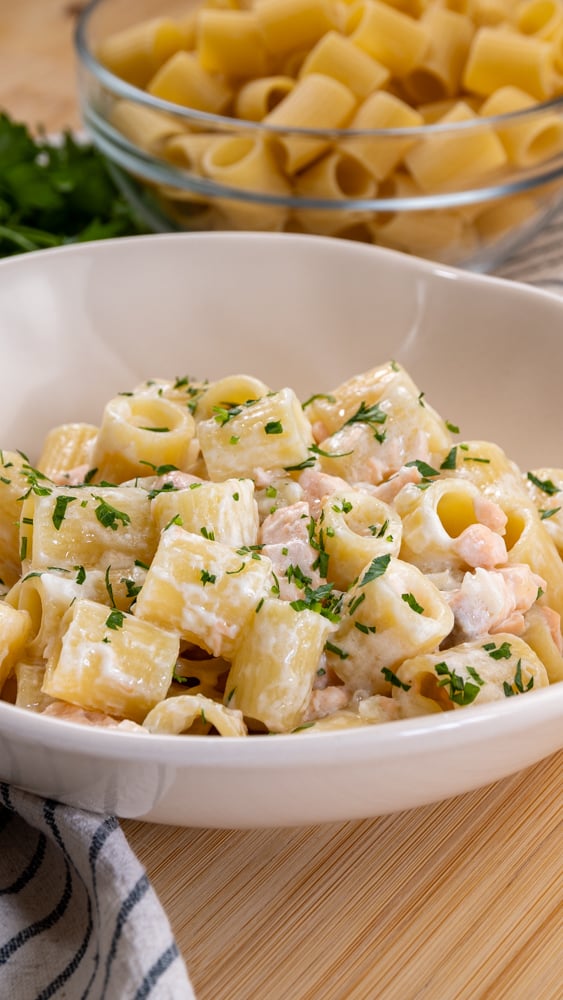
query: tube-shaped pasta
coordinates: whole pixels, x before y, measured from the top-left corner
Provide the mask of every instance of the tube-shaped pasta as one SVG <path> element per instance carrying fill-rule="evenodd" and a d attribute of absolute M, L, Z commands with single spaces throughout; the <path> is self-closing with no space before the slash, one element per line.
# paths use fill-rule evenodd
<path fill-rule="evenodd" d="M 549 596 L 549 606 L 563 617 L 563 562 L 555 544 L 532 501 L 526 499 L 525 493 L 519 494 L 512 491 L 504 493 L 496 490 L 495 501 L 507 515 L 506 542 L 509 564 L 527 564 L 546 584 L 546 592 Z"/>
<path fill-rule="evenodd" d="M 347 594 L 346 611 L 328 648 L 327 660 L 336 673 L 350 688 L 377 694 L 391 694 L 392 679 L 389 672 L 405 659 L 418 653 L 436 649 L 452 629 L 454 622 L 453 613 L 435 585 L 415 566 L 387 554 L 377 557 L 365 567 L 358 581 Z"/>
<path fill-rule="evenodd" d="M 44 663 L 31 661 L 22 659 L 15 664 L 14 671 L 16 682 L 16 694 L 15 705 L 32 711 L 42 712 L 53 700 L 41 691 L 45 673 L 45 667 Z"/>
<path fill-rule="evenodd" d="M 260 121 L 276 107 L 293 89 L 295 85 L 295 81 L 290 75 L 279 75 L 267 76 L 244 83 L 237 93 L 234 104 L 234 112 L 236 117 L 245 120 Z"/>
<path fill-rule="evenodd" d="M 465 131 L 461 129 L 444 134 L 438 133 L 428 136 L 407 153 L 405 160 L 408 169 L 419 186 L 425 191 L 438 190 L 467 186 L 498 170 L 506 164 L 507 157 L 501 141 L 490 126 L 484 123 L 482 128 Z M 453 124 L 478 120 L 469 106 L 461 101 L 440 120 L 439 124 Z"/>
<path fill-rule="evenodd" d="M 198 57 L 203 68 L 209 72 L 237 77 L 254 77 L 266 75 L 268 68 L 268 58 L 260 23 L 256 11 L 204 8 L 199 11 L 197 22 L 197 47 Z"/>
<path fill-rule="evenodd" d="M 186 530 L 237 548 L 256 545 L 258 533 L 258 509 L 254 494 L 253 480 L 236 478 L 219 483 L 194 483 L 186 489 L 160 492 L 152 502 L 152 515 L 159 532 L 163 530 L 172 522 L 180 525 Z"/>
<path fill-rule="evenodd" d="M 350 35 L 351 41 L 387 68 L 393 76 L 402 77 L 409 73 L 422 62 L 430 43 L 430 36 L 427 29 L 422 22 L 416 20 L 391 6 L 378 0 L 365 0 L 352 9 L 349 25 L 352 29 Z"/>
<path fill-rule="evenodd" d="M 206 725 L 212 725 L 221 736 L 247 736 L 247 729 L 240 711 L 226 707 L 220 703 L 199 693 L 169 697 L 157 704 L 148 714 L 142 725 L 152 733 L 163 734 L 177 734 L 191 730 L 194 722 L 201 721 Z"/>
<path fill-rule="evenodd" d="M 183 46 L 184 34 L 181 28 L 170 18 L 156 18 L 138 24 L 111 35 L 100 43 L 97 50 L 97 55 L 101 63 L 117 76 L 135 86 L 144 87 L 164 63 Z"/>
<path fill-rule="evenodd" d="M 407 484 L 396 497 L 395 506 L 402 520 L 402 536 L 401 557 L 416 565 L 425 572 L 439 572 L 446 569 L 465 570 L 469 566 L 491 568 L 507 561 L 507 553 L 503 538 L 506 522 L 506 518 L 502 510 L 483 496 L 475 484 L 460 478 L 446 477 L 435 481 L 422 490 L 415 484 Z"/>
<path fill-rule="evenodd" d="M 547 111 L 543 114 L 534 115 L 533 119 L 520 121 L 516 123 L 508 121 L 506 125 L 498 125 L 494 128 L 506 151 L 508 160 L 518 166 L 527 167 L 543 162 L 559 154 L 563 149 L 563 123 L 559 114 Z M 502 87 L 483 103 L 479 113 L 484 116 L 491 116 L 507 114 L 527 108 L 535 107 L 536 102 L 525 92 L 515 87 Z"/>
<path fill-rule="evenodd" d="M 367 171 L 362 162 L 340 150 L 334 150 L 300 173 L 295 179 L 295 191 L 306 197 L 325 199 L 367 199 L 375 197 L 377 188 L 373 175 Z M 294 212 L 294 217 L 302 223 L 304 227 L 316 232 L 329 235 L 362 219 L 364 213 L 351 211 L 340 212 L 336 211 L 326 212 L 321 209 L 301 209 Z"/>
<path fill-rule="evenodd" d="M 294 89 L 263 119 L 266 123 L 277 126 L 284 126 L 288 128 L 340 128 L 348 124 L 356 107 L 356 100 L 351 90 L 335 79 L 319 73 L 309 73 L 298 81 Z M 302 137 L 296 133 L 278 138 L 277 142 L 284 157 L 284 167 L 287 173 L 294 174 L 310 163 L 323 153 L 330 144 L 327 140 L 314 138 L 306 136 Z"/>
<path fill-rule="evenodd" d="M 161 151 L 164 158 L 176 165 L 191 171 L 197 174 L 201 173 L 201 163 L 204 154 L 217 139 L 216 135 L 212 133 L 187 133 L 174 136 L 164 143 Z M 190 198 L 194 197 L 194 192 L 189 192 Z M 180 192 L 174 190 L 174 195 L 178 196 Z"/>
<path fill-rule="evenodd" d="M 555 683 L 563 681 L 563 658 L 561 644 L 560 617 L 548 607 L 543 607 L 536 604 L 527 611 L 524 619 L 525 627 L 521 637 L 537 655 L 545 667 L 550 683 Z"/>
<path fill-rule="evenodd" d="M 279 169 L 271 150 L 262 137 L 240 135 L 218 139 L 204 152 L 201 162 L 202 171 L 206 176 L 219 183 L 233 187 L 279 197 L 287 197 L 290 192 L 289 183 Z M 236 228 L 245 228 L 261 230 L 280 229 L 287 215 L 287 209 L 283 206 L 260 204 L 224 198 L 215 200 L 230 223 Z"/>
<path fill-rule="evenodd" d="M 540 38 L 551 39 L 563 21 L 563 5 L 560 0 L 524 0 L 517 5 L 514 17 L 516 28 L 523 34 Z"/>
<path fill-rule="evenodd" d="M 471 13 L 472 18 L 477 26 L 482 27 L 492 27 L 506 24 L 510 24 L 513 12 L 513 4 L 514 0 L 472 0 Z"/>
<path fill-rule="evenodd" d="M 195 53 L 179 51 L 166 62 L 148 83 L 147 91 L 154 96 L 170 102 L 207 112 L 218 114 L 225 110 L 232 96 L 232 91 L 220 78 L 208 72 L 201 66 Z"/>
<path fill-rule="evenodd" d="M 534 37 L 530 37 L 509 31 L 499 31 L 492 28 L 483 27 L 476 32 L 468 56 L 463 77 L 463 86 L 468 90 L 486 97 L 490 95 L 500 88 L 508 85 L 517 86 L 538 100 L 548 99 L 553 94 L 551 51 L 549 43 Z"/>
<path fill-rule="evenodd" d="M 73 479 L 73 473 L 79 476 L 79 481 L 83 480 L 85 475 L 91 467 L 91 461 L 93 449 L 98 433 L 98 426 L 82 423 L 73 423 L 61 425 L 51 430 L 45 437 L 41 454 L 37 462 L 37 468 L 45 475 L 53 481 L 63 481 Z"/>
<path fill-rule="evenodd" d="M 138 104 L 133 101 L 119 100 L 113 104 L 110 114 L 111 124 L 134 145 L 150 152 L 159 153 L 167 139 L 183 131 L 183 125 L 172 116 Z"/>
<path fill-rule="evenodd" d="M 431 406 L 422 399 L 418 388 L 401 366 L 391 363 L 349 380 L 331 393 L 334 403 L 324 399 L 315 400 L 308 410 L 310 420 L 314 423 L 317 439 L 321 438 L 325 430 L 334 431 L 322 439 L 320 463 L 323 471 L 342 477 L 351 483 L 370 482 L 377 485 L 408 463 L 421 459 L 432 463 L 434 454 L 448 448 L 451 438 L 445 423 Z"/>
<path fill-rule="evenodd" d="M 246 375 L 231 375 L 214 381 L 207 386 L 198 401 L 195 413 L 196 421 L 206 420 L 214 417 L 217 413 L 226 408 L 236 407 L 261 398 L 269 393 L 269 387 L 259 379 Z"/>
<path fill-rule="evenodd" d="M 135 606 L 137 616 L 180 634 L 187 641 L 193 643 L 215 655 L 231 659 L 257 606 L 271 585 L 271 562 L 267 557 L 251 558 L 256 553 L 239 553 L 231 547 L 189 532 L 178 526 L 172 525 L 162 532 L 158 548 Z"/>
<path fill-rule="evenodd" d="M 394 508 L 365 491 L 351 489 L 345 492 L 338 492 L 326 499 L 322 505 L 318 528 L 322 530 L 324 551 L 328 554 L 327 579 L 335 584 L 338 589 L 345 591 L 355 582 L 364 567 L 376 557 L 388 553 L 398 557 L 401 545 L 402 529 L 401 520 Z"/>
<path fill-rule="evenodd" d="M 103 572 L 99 570 L 85 571 L 82 566 L 72 570 L 62 571 L 38 571 L 32 572 L 23 577 L 18 592 L 18 609 L 26 611 L 30 619 L 30 630 L 26 648 L 29 655 L 45 660 L 50 654 L 64 615 L 73 602 L 79 599 L 90 599 L 109 606 L 111 602 Z"/>
<path fill-rule="evenodd" d="M 446 262 L 452 257 L 458 257 L 462 248 L 467 257 L 476 243 L 476 238 L 462 213 L 441 209 L 437 211 L 429 210 L 395 213 L 388 220 L 376 221 L 372 227 L 376 242 L 380 245 L 422 256 L 430 256 L 434 259 Z"/>
<path fill-rule="evenodd" d="M 210 479 L 219 480 L 233 476 L 254 477 L 259 469 L 283 469 L 300 464 L 309 457 L 309 447 L 313 443 L 311 427 L 293 390 L 288 388 L 240 406 L 225 408 L 213 417 L 198 424 L 198 437 Z"/>
<path fill-rule="evenodd" d="M 26 611 L 16 609 L 4 602 L 0 601 L 0 691 L 23 653 L 31 627 L 30 617 Z"/>
<path fill-rule="evenodd" d="M 403 82 L 406 91 L 416 105 L 429 101 L 433 101 L 455 96 L 459 93 L 460 83 L 469 49 L 475 30 L 471 17 L 440 7 L 430 7 L 421 18 L 421 22 L 428 29 L 431 41 L 425 56 L 418 65 L 405 78 Z"/>
<path fill-rule="evenodd" d="M 272 732 L 288 732 L 300 725 L 303 721 L 326 642 L 332 627 L 328 620 L 315 612 L 307 610 L 295 611 L 288 602 L 268 598 L 250 621 L 234 657 L 225 688 L 228 707 L 239 709 L 247 719 L 260 723 Z"/>
<path fill-rule="evenodd" d="M 21 535 L 22 521 L 25 516 L 22 498 L 30 489 L 34 482 L 41 484 L 43 474 L 34 472 L 27 460 L 21 453 L 4 450 L 0 450 L 0 579 L 2 586 L 10 587 L 15 584 L 21 573 L 22 556 L 27 558 L 27 543 L 24 543 L 22 553 Z M 50 487 L 46 481 L 45 488 Z"/>
<path fill-rule="evenodd" d="M 560 554 L 563 559 L 563 469 L 542 467 L 528 473 L 525 482 L 526 488 L 542 520 L 543 525 L 555 543 Z"/>
<path fill-rule="evenodd" d="M 326 0 L 260 0 L 255 9 L 257 18 L 262 31 L 268 51 L 276 56 L 283 56 L 295 51 L 307 50 L 328 31 L 335 26 L 335 16 L 332 5 Z"/>
<path fill-rule="evenodd" d="M 360 100 L 364 100 L 370 93 L 386 85 L 390 76 L 389 70 L 362 50 L 350 40 L 336 31 L 330 31 L 320 39 L 310 52 L 304 61 L 299 74 L 300 78 L 311 73 L 320 73 L 331 77 L 341 82 Z"/>
<path fill-rule="evenodd" d="M 397 682 L 393 688 L 393 696 L 399 703 L 402 717 L 409 717 L 461 708 L 471 704 L 482 704 L 545 687 L 548 683 L 546 670 L 534 651 L 521 639 L 511 634 L 500 633 L 492 636 L 454 646 L 446 650 L 418 655 L 404 661 L 397 671 Z M 502 647 L 502 655 L 495 655 Z"/>
<path fill-rule="evenodd" d="M 170 401 L 159 397 L 137 394 L 116 396 L 106 404 L 101 425 L 92 454 L 92 463 L 98 480 L 119 483 L 140 476 L 146 475 L 150 468 L 171 465 L 181 469 L 188 469 L 197 454 L 194 438 L 195 424 L 191 414 Z"/>
<path fill-rule="evenodd" d="M 530 194 L 520 193 L 497 200 L 474 216 L 475 229 L 479 237 L 486 242 L 492 242 L 534 218 L 538 210 L 538 203 Z"/>
<path fill-rule="evenodd" d="M 66 613 L 47 664 L 42 689 L 44 693 L 91 711 L 101 711 L 116 717 L 142 722 L 149 710 L 164 698 L 169 687 L 179 650 L 179 640 L 177 634 L 159 628 L 151 623 L 89 600 L 76 600 Z"/>
<path fill-rule="evenodd" d="M 411 136 L 387 136 L 383 137 L 357 135 L 343 140 L 340 144 L 340 149 L 347 152 L 356 159 L 380 182 L 388 177 L 395 169 L 405 154 L 417 140 Z M 369 96 L 360 106 L 350 123 L 350 129 L 366 130 L 415 128 L 423 123 L 422 116 L 414 109 L 397 97 L 385 91 L 379 91 Z"/>

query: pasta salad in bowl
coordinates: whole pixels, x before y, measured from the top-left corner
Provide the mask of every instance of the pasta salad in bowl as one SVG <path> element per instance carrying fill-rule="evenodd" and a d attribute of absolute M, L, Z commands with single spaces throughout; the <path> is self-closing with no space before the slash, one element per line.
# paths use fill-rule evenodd
<path fill-rule="evenodd" d="M 331 235 L 381 245 L 474 270 L 490 270 L 540 227 L 561 202 L 563 165 L 563 8 L 559 0 L 401 0 L 228 0 L 145 0 L 141 8 L 124 0 L 92 0 L 79 19 L 76 37 L 80 99 L 85 127 L 111 164 L 120 185 L 149 228 L 286 231 Z"/>
<path fill-rule="evenodd" d="M 0 731 L 4 749 L 2 778 L 66 801 L 165 822 L 229 826 L 311 822 L 379 814 L 451 795 L 506 775 L 562 746 L 563 472 L 558 454 L 556 378 L 563 304 L 549 293 L 441 268 L 392 252 L 317 237 L 256 234 L 177 234 L 91 244 L 7 261 L 0 268 L 0 325 L 6 358 L 0 377 L 3 405 L 0 447 Z M 444 753 L 457 767 L 442 771 Z"/>

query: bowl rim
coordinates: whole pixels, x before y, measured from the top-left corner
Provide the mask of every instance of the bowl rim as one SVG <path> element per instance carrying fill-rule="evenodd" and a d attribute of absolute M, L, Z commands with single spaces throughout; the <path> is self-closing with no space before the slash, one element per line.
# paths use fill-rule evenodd
<path fill-rule="evenodd" d="M 517 697 L 469 706 L 464 709 L 397 720 L 392 723 L 313 733 L 270 734 L 264 739 L 216 736 L 193 736 L 183 739 L 180 735 L 128 732 L 108 728 L 92 727 L 66 719 L 44 716 L 0 700 L 0 730 L 5 737 L 11 736 L 39 746 L 95 752 L 99 757 L 190 764 L 193 757 L 200 766 L 221 766 L 234 769 L 242 765 L 258 770 L 269 767 L 278 760 L 291 767 L 301 766 L 303 746 L 308 747 L 308 760 L 317 763 L 323 761 L 327 746 L 336 746 L 344 762 L 365 758 L 366 753 L 380 760 L 388 753 L 408 756 L 411 752 L 435 749 L 436 740 L 444 751 L 457 745 L 460 731 L 474 745 L 494 733 L 507 735 L 563 718 L 563 680 L 533 691 L 526 699 Z M 236 252 L 236 243 L 275 244 L 286 243 L 315 244 L 332 254 L 371 255 L 376 268 L 378 256 L 396 264 L 410 277 L 423 276 L 429 281 L 456 281 L 476 289 L 484 284 L 517 300 L 523 297 L 550 302 L 563 314 L 563 299 L 540 288 L 492 275 L 477 274 L 384 248 L 351 243 L 326 236 L 264 232 L 209 232 L 199 233 L 168 233 L 125 237 L 40 250 L 0 261 L 0 274 L 32 267 L 40 260 L 111 255 L 116 252 L 126 256 L 132 245 L 140 251 L 165 242 L 171 244 L 230 243 Z M 280 757 L 280 747 L 286 748 Z"/>
<path fill-rule="evenodd" d="M 289 127 L 201 111 L 156 97 L 141 88 L 125 81 L 112 72 L 97 59 L 89 43 L 88 34 L 91 20 L 98 8 L 106 4 L 108 0 L 90 0 L 77 16 L 74 31 L 74 44 L 80 66 L 87 69 L 107 88 L 117 97 L 130 100 L 154 109 L 228 132 L 238 133 L 242 131 L 275 136 L 309 137 L 334 141 L 345 138 L 371 137 L 376 138 L 419 138 L 431 135 L 456 135 L 496 126 L 507 126 L 521 120 L 526 121 L 550 111 L 563 111 L 563 95 L 537 103 L 528 108 L 493 116 L 485 116 L 454 123 L 435 123 L 397 128 L 355 129 Z"/>

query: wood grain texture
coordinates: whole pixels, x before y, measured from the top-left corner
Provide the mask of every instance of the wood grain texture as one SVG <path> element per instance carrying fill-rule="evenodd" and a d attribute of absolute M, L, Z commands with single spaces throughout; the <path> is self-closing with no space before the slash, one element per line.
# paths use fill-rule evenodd
<path fill-rule="evenodd" d="M 158 827 L 129 820 L 121 825 L 144 866 L 168 914 L 200 1000 L 451 1000 L 563 1000 L 563 754 L 559 754 L 517 775 L 482 790 L 434 806 L 369 821 L 303 828 L 244 831 L 220 831 Z M 79 125 L 72 44 L 72 4 L 63 0 L 0 0 L 0 107 L 32 126 L 52 131 Z"/>

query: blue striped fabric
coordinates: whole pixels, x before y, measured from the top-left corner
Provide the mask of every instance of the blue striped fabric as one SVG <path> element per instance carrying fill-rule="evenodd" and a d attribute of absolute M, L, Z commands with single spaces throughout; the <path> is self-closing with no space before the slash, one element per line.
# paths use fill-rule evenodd
<path fill-rule="evenodd" d="M 115 817 L 92 814 L 40 798 L 0 783 L 0 997 L 18 1000 L 136 1000 L 195 1000 L 193 990 L 166 916 L 143 869 L 128 844 Z"/>

